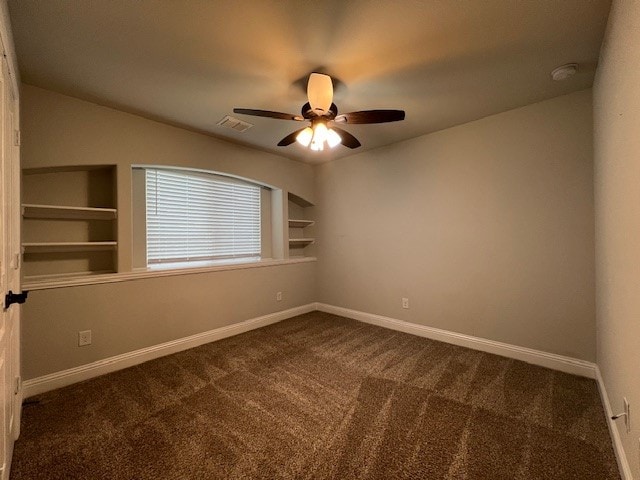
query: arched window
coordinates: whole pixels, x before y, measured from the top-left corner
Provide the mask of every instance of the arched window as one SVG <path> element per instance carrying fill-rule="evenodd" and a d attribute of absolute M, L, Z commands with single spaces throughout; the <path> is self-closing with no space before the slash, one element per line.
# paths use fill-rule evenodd
<path fill-rule="evenodd" d="M 144 168 L 146 224 L 146 253 L 147 265 L 170 263 L 197 262 L 230 259 L 259 259 L 261 255 L 261 186 L 232 178 L 199 171 L 163 168 Z"/>

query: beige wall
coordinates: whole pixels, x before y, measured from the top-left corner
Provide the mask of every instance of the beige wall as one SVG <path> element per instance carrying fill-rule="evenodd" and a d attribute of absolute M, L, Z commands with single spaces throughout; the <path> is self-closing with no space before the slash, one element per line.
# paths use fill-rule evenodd
<path fill-rule="evenodd" d="M 23 85 L 21 103 L 23 141 L 21 151 L 23 168 L 34 168 L 73 165 L 100 165 L 117 164 L 118 248 L 118 271 L 130 271 L 133 263 L 131 192 L 132 179 L 131 164 L 140 164 L 181 166 L 211 170 L 239 176 L 292 192 L 314 204 L 313 175 L 312 166 L 185 130 L 27 85 Z"/>
<path fill-rule="evenodd" d="M 23 168 L 32 168 L 74 164 L 117 164 L 121 165 L 140 164 L 173 165 L 179 164 L 237 175 L 290 191 L 312 202 L 314 198 L 312 169 L 309 165 L 161 123 L 28 85 L 23 84 L 21 102 L 23 143 L 21 149 Z"/>
<path fill-rule="evenodd" d="M 274 312 L 313 302 L 315 291 L 315 262 L 288 265 L 144 279 L 124 282 L 36 291 L 31 293 L 23 311 L 22 334 L 23 378 L 28 379 L 89 363 L 98 360 L 228 325 Z M 77 347 L 77 331 L 92 329 L 92 346 Z M 283 301 L 275 302 L 276 291 L 283 291 Z"/>
<path fill-rule="evenodd" d="M 591 90 L 586 90 L 515 110 L 383 148 L 317 166 L 318 282 L 318 301 L 416 323 L 587 360 L 595 361 L 594 248 Z M 401 309 L 401 296 L 410 298 L 410 310 Z"/>
<path fill-rule="evenodd" d="M 315 263 L 296 264 L 148 279 L 108 284 L 32 291 L 24 310 L 23 333 L 23 378 L 27 379 L 212 329 L 314 301 L 315 287 Z M 75 165 L 117 164 L 118 198 L 118 271 L 126 272 L 132 269 L 131 164 L 175 165 L 212 170 L 248 178 L 295 194 L 310 201 L 314 200 L 313 170 L 311 166 L 107 108 L 23 84 L 21 102 L 22 120 L 22 167 L 29 168 Z M 93 330 L 93 345 L 77 347 L 77 331 L 87 329 Z M 275 302 L 276 291 L 283 291 L 283 302 Z"/>
<path fill-rule="evenodd" d="M 640 171 L 640 26 L 640 2 L 615 0 L 613 5 L 602 49 L 594 90 L 594 134 L 596 245 L 597 358 L 613 411 L 621 412 L 624 395 L 630 401 L 632 416 L 632 431 L 627 435 L 623 421 L 618 421 L 618 428 L 634 478 L 640 478 L 638 439 L 640 435 L 640 416 L 636 413 L 640 407 Z"/>

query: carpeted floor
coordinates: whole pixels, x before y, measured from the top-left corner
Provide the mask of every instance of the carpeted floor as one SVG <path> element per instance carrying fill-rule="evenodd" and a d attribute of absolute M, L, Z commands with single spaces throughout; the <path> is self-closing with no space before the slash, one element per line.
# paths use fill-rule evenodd
<path fill-rule="evenodd" d="M 39 403 L 24 407 L 21 439 L 16 444 L 11 479 L 22 479 L 386 479 L 550 479 L 620 479 L 595 382 L 504 358 L 392 331 L 327 314 L 314 312 L 254 331 L 163 358 L 36 397 Z"/>

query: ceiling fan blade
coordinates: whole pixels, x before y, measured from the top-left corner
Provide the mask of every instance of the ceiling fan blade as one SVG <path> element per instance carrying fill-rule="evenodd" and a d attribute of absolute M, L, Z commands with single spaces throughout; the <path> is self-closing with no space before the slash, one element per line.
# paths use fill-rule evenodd
<path fill-rule="evenodd" d="M 300 129 L 293 132 L 282 139 L 277 145 L 280 146 L 286 146 L 290 145 L 295 142 L 297 137 L 300 132 L 306 128 L 307 127 Z"/>
<path fill-rule="evenodd" d="M 241 108 L 234 108 L 233 111 L 235 113 L 263 117 L 279 119 L 287 120 L 302 121 L 305 119 L 302 116 L 279 112 L 270 111 L 264 110 L 251 109 Z"/>
<path fill-rule="evenodd" d="M 330 76 L 324 74 L 314 73 L 310 74 L 307 89 L 307 93 L 309 102 L 314 112 L 321 114 L 327 113 L 330 109 L 333 101 L 333 84 Z"/>
<path fill-rule="evenodd" d="M 361 124 L 365 124 L 384 123 L 405 120 L 405 112 L 402 110 L 368 110 L 364 111 L 352 112 L 339 115 L 333 120 L 338 123 Z"/>
<path fill-rule="evenodd" d="M 342 144 L 347 147 L 353 149 L 357 148 L 361 146 L 361 144 L 353 135 L 348 132 L 333 125 L 330 127 L 339 134 L 342 140 Z"/>

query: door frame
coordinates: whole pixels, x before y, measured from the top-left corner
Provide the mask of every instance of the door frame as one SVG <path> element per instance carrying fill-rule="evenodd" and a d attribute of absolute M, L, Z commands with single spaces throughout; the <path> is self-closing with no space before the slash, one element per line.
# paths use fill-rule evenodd
<path fill-rule="evenodd" d="M 3 185 L 2 192 L 4 204 L 2 208 L 5 218 L 0 218 L 3 224 L 1 241 L 7 241 L 6 249 L 1 268 L 6 275 L 3 287 L 16 293 L 21 292 L 21 266 L 22 262 L 21 241 L 21 197 L 20 193 L 21 179 L 20 154 L 20 80 L 10 22 L 7 0 L 0 0 L 0 45 L 3 55 L 1 70 L 3 91 L 1 93 L 3 97 L 2 126 L 0 149 L 2 149 L 5 177 L 2 178 Z M 20 434 L 21 407 L 23 398 L 21 376 L 20 341 L 20 329 L 21 306 L 15 304 L 3 312 L 6 324 L 5 379 L 3 387 L 5 399 L 5 423 L 2 427 L 7 443 L 5 451 L 5 464 L 0 475 L 1 480 L 9 479 L 14 442 Z M 0 302 L 4 305 L 6 291 L 0 291 Z M 8 190 L 9 196 L 4 195 Z"/>

